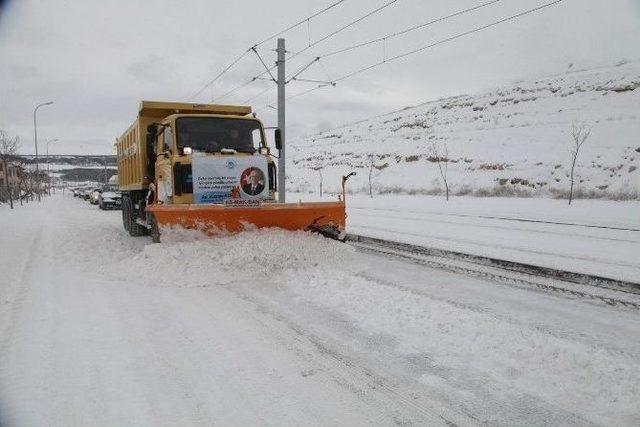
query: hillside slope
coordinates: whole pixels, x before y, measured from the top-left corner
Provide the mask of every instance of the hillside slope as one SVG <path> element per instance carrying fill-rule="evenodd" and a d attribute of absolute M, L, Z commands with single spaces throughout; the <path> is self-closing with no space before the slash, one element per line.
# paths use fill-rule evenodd
<path fill-rule="evenodd" d="M 615 66 L 583 71 L 576 71 L 531 81 L 523 81 L 475 95 L 462 95 L 425 103 L 301 139 L 291 141 L 288 174 L 291 191 L 306 192 L 317 191 L 322 173 L 325 190 L 338 190 L 338 175 L 354 170 L 359 173 L 349 185 L 353 192 L 367 192 L 370 169 L 374 193 L 436 194 L 442 190 L 438 164 L 431 145 L 437 144 L 440 157 L 448 168 L 448 181 L 453 194 L 489 195 L 562 196 L 568 191 L 572 123 L 585 123 L 592 131 L 579 155 L 576 169 L 577 197 L 640 198 L 640 63 L 622 62 Z"/>

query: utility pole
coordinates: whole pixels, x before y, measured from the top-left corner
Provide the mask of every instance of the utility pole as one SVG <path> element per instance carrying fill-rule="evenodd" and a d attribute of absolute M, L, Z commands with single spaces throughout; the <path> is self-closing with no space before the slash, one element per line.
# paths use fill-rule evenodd
<path fill-rule="evenodd" d="M 37 110 L 42 107 L 53 104 L 51 100 L 50 102 L 41 103 L 36 106 L 33 113 L 34 129 L 35 154 L 36 168 L 36 175 L 35 179 L 37 190 L 37 198 L 39 202 L 41 200 L 40 189 L 39 165 L 38 152 L 37 129 Z"/>
<path fill-rule="evenodd" d="M 286 197 L 286 188 L 285 181 L 286 177 L 285 170 L 285 143 L 286 139 L 285 120 L 285 61 L 286 57 L 285 42 L 284 38 L 277 39 L 277 86 L 278 98 L 277 102 L 278 118 L 278 127 L 281 133 L 281 149 L 279 150 L 278 169 L 278 199 L 279 203 L 285 203 Z"/>

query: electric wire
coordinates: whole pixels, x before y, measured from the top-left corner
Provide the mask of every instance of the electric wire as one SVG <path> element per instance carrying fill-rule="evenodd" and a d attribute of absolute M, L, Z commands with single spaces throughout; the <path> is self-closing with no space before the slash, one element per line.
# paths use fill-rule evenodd
<path fill-rule="evenodd" d="M 295 52 L 290 56 L 286 59 L 289 61 L 310 49 L 345 30 L 370 17 L 376 14 L 386 8 L 394 4 L 400 0 L 391 0 L 386 3 L 372 10 L 361 16 L 326 35 L 316 40 L 300 50 Z M 274 65 L 268 70 L 270 71 L 274 70 L 278 65 Z M 260 77 L 266 74 L 266 72 L 262 72 L 258 77 Z"/>
<path fill-rule="evenodd" d="M 329 57 L 363 47 L 379 42 L 385 42 L 384 48 L 384 57 L 386 62 L 386 40 L 401 36 L 408 33 L 458 16 L 492 5 L 503 0 L 492 0 L 445 16 L 443 16 L 424 23 L 407 28 L 403 30 L 388 34 L 384 36 L 333 51 L 320 55 L 309 65 L 321 58 L 325 58 Z M 288 78 L 288 81 L 297 79 L 295 78 L 301 73 L 299 72 Z M 303 50 L 298 53 L 301 53 L 305 50 Z M 290 60 L 293 56 L 289 58 Z"/>
<path fill-rule="evenodd" d="M 340 0 L 333 3 L 323 9 L 304 19 L 292 25 L 255 44 L 256 47 L 261 45 L 303 24 L 308 22 L 312 19 L 324 13 L 346 1 L 347 0 Z"/>
<path fill-rule="evenodd" d="M 254 47 L 251 50 L 255 53 L 264 67 L 267 71 L 272 81 L 276 82 L 277 81 L 269 69 L 269 68 L 266 64 L 263 59 Z"/>
<path fill-rule="evenodd" d="M 208 88 L 212 85 L 246 56 L 252 49 L 247 49 L 244 53 L 239 56 L 226 67 L 218 74 L 193 95 L 188 98 L 188 100 L 192 100 L 198 96 Z"/>
<path fill-rule="evenodd" d="M 347 0 L 338 0 L 321 10 L 315 13 L 267 38 L 255 44 L 251 47 L 247 49 L 200 89 L 193 95 L 188 98 L 188 100 L 192 100 L 201 94 L 218 80 L 239 62 L 253 49 L 292 29 L 324 13 L 345 2 Z"/>
<path fill-rule="evenodd" d="M 384 36 L 333 51 L 324 54 L 319 56 L 324 58 L 328 57 L 359 48 L 400 36 L 416 30 L 421 29 L 434 24 L 483 8 L 501 1 L 502 0 L 494 0 L 469 8 L 438 18 L 432 20 L 418 25 L 413 26 L 397 32 L 388 34 Z"/>
<path fill-rule="evenodd" d="M 297 52 L 289 57 L 288 60 L 290 60 L 318 44 L 323 42 L 332 37 L 366 19 L 376 14 L 386 8 L 396 3 L 399 0 L 391 0 L 386 3 L 362 16 L 348 23 L 328 34 L 318 39 L 311 43 L 306 47 Z"/>
<path fill-rule="evenodd" d="M 383 65 L 390 62 L 398 60 L 423 51 L 455 40 L 484 30 L 495 26 L 521 17 L 560 3 L 565 0 L 556 0 L 501 19 L 485 25 L 448 37 L 413 50 L 408 52 L 403 53 L 359 69 L 344 75 L 338 78 L 334 79 L 330 85 L 319 85 L 316 87 L 292 96 L 296 97 L 304 95 L 328 86 L 334 86 L 339 82 Z"/>
<path fill-rule="evenodd" d="M 270 90 L 274 87 L 273 84 L 269 84 L 269 86 L 255 95 L 249 98 L 242 102 L 242 104 L 247 104 L 255 99 L 259 98 L 261 96 Z"/>
<path fill-rule="evenodd" d="M 328 39 L 375 14 L 397 2 L 399 0 L 391 0 L 372 10 L 326 35 L 315 41 L 308 46 L 290 56 L 287 60 L 290 60 L 318 44 Z M 274 65 L 237 87 L 219 97 L 215 98 L 215 99 L 219 100 L 249 85 L 257 80 L 264 75 L 269 74 L 278 66 Z M 253 50 L 253 47 L 248 50 Z"/>
<path fill-rule="evenodd" d="M 222 95 L 221 96 L 212 98 L 210 101 L 212 103 L 228 96 L 251 84 L 257 80 L 258 80 L 258 77 L 253 77 L 253 78 L 235 87 Z"/>

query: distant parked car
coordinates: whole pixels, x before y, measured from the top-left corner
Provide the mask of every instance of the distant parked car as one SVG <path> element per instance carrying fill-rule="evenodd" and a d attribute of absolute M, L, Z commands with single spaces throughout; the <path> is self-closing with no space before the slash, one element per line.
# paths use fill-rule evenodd
<path fill-rule="evenodd" d="M 85 200 L 89 200 L 93 188 L 89 187 L 87 187 L 82 190 L 81 195 L 80 197 Z"/>
<path fill-rule="evenodd" d="M 121 199 L 122 201 L 121 193 L 116 185 L 108 185 L 103 186 L 102 192 L 99 196 L 98 200 L 99 208 L 103 210 L 110 209 L 121 209 Z"/>
<path fill-rule="evenodd" d="M 102 188 L 94 188 L 90 190 L 89 195 L 89 202 L 94 205 L 97 205 L 99 202 L 99 197 L 102 192 Z"/>

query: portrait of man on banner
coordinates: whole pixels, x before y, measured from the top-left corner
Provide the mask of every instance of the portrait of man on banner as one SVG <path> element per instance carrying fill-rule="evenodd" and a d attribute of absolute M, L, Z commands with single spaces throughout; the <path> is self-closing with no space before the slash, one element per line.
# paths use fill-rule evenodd
<path fill-rule="evenodd" d="M 255 196 L 261 194 L 265 188 L 265 176 L 262 170 L 256 167 L 251 167 L 244 170 L 242 174 L 240 179 L 242 190 L 246 195 Z"/>

